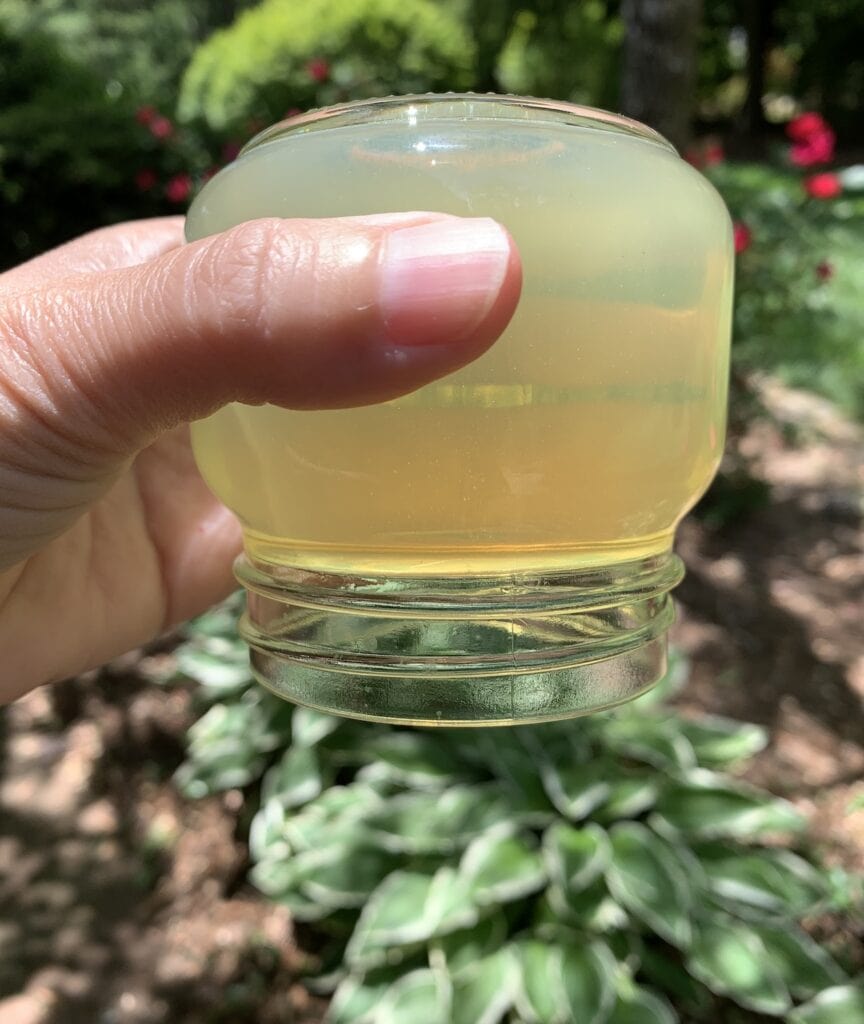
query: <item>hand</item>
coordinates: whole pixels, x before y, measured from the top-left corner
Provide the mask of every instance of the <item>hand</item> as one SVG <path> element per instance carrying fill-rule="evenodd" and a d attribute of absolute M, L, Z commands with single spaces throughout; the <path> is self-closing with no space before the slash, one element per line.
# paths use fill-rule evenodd
<path fill-rule="evenodd" d="M 185 246 L 180 217 L 134 222 L 94 232 L 0 276 L 0 699 L 9 699 L 36 685 L 94 667 L 206 608 L 231 591 L 231 564 L 241 544 L 238 524 L 208 491 L 193 465 L 185 424 L 233 401 L 308 409 L 368 404 L 396 397 L 458 368 L 481 354 L 503 330 L 518 300 L 522 272 L 510 238 L 495 222 L 427 213 L 312 221 L 260 220 Z"/>

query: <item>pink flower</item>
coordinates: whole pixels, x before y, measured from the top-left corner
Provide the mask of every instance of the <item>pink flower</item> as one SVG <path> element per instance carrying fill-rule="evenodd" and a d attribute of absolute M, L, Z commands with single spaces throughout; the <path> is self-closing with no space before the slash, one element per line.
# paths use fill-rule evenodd
<path fill-rule="evenodd" d="M 842 184 L 838 176 L 832 173 L 819 173 L 805 179 L 804 186 L 806 193 L 811 197 L 824 200 L 834 198 L 842 192 Z"/>
<path fill-rule="evenodd" d="M 706 144 L 703 150 L 703 159 L 705 166 L 714 166 L 722 163 L 725 159 L 725 152 L 722 144 L 718 142 Z"/>
<path fill-rule="evenodd" d="M 222 146 L 222 158 L 225 163 L 228 163 L 236 159 L 242 146 L 237 141 L 231 140 Z"/>
<path fill-rule="evenodd" d="M 188 198 L 192 189 L 192 181 L 190 175 L 185 173 L 181 173 L 173 176 L 167 183 L 165 189 L 166 198 L 173 203 L 184 203 Z"/>
<path fill-rule="evenodd" d="M 135 175 L 134 180 L 137 190 L 144 192 L 149 191 L 153 189 L 157 183 L 158 179 L 156 173 L 152 169 L 142 168 Z"/>
<path fill-rule="evenodd" d="M 805 142 L 815 135 L 830 129 L 827 123 L 818 113 L 808 112 L 800 115 L 787 123 L 785 131 L 788 137 L 795 142 Z"/>
<path fill-rule="evenodd" d="M 835 270 L 833 264 L 827 260 L 823 260 L 818 263 L 814 269 L 817 279 L 822 282 L 826 282 L 834 276 Z"/>
<path fill-rule="evenodd" d="M 322 58 L 312 58 L 306 65 L 306 71 L 310 78 L 317 83 L 321 83 L 327 80 L 330 75 L 330 67 L 328 62 Z"/>
<path fill-rule="evenodd" d="M 733 233 L 734 249 L 736 253 L 741 253 L 750 247 L 752 240 L 752 233 L 750 228 L 742 222 L 738 221 L 733 224 Z"/>
<path fill-rule="evenodd" d="M 137 122 L 142 125 L 149 125 L 156 115 L 156 109 L 151 105 L 142 105 L 136 110 L 135 117 Z"/>
<path fill-rule="evenodd" d="M 174 127 L 171 121 L 162 115 L 158 115 L 151 120 L 148 126 L 151 133 L 155 139 L 164 140 L 170 137 L 174 131 Z"/>
<path fill-rule="evenodd" d="M 836 138 L 835 134 L 830 128 L 826 127 L 824 129 L 814 133 L 805 140 L 793 144 L 790 151 L 790 160 L 798 166 L 805 167 L 817 164 L 830 162 L 833 158 Z"/>

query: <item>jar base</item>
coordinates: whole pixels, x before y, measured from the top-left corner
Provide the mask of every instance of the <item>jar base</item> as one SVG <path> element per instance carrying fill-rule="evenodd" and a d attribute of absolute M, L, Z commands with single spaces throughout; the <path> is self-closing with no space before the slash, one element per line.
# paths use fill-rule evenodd
<path fill-rule="evenodd" d="M 489 726 L 539 722 L 585 715 L 631 700 L 659 681 L 666 669 L 666 632 L 675 615 L 669 591 L 684 575 L 679 558 L 670 553 L 604 568 L 546 574 L 433 578 L 415 577 L 377 578 L 345 576 L 239 560 L 235 571 L 248 592 L 248 607 L 240 628 L 251 649 L 251 666 L 258 681 L 282 698 L 326 712 L 359 719 L 424 726 Z"/>

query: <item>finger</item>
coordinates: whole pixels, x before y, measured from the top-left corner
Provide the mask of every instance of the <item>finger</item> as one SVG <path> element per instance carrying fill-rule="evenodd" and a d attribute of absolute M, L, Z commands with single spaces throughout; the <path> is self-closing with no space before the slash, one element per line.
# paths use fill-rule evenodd
<path fill-rule="evenodd" d="M 17 293 L 42 287 L 67 276 L 133 266 L 148 261 L 183 243 L 183 217 L 162 217 L 123 223 L 92 231 L 4 273 L 0 278 L 0 298 Z"/>
<path fill-rule="evenodd" d="M 22 409 L 44 430 L 55 431 L 63 456 L 74 446 L 85 456 L 100 453 L 110 458 L 133 453 L 166 428 L 207 414 L 229 401 L 269 402 L 292 408 L 328 408 L 367 404 L 396 397 L 457 369 L 485 351 L 504 329 L 516 306 L 521 284 L 521 266 L 509 234 L 492 220 L 429 216 L 391 216 L 326 220 L 257 220 L 171 251 L 138 266 L 74 278 L 11 298 L 0 321 L 0 380 L 5 374 L 9 400 L 0 403 L 0 426 L 5 404 L 20 431 Z"/>

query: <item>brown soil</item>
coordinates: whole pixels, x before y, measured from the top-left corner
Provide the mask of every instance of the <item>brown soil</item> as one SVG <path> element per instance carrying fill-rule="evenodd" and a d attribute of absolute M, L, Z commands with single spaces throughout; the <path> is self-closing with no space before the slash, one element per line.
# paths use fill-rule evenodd
<path fill-rule="evenodd" d="M 179 798 L 170 782 L 193 711 L 190 691 L 162 689 L 149 681 L 170 658 L 170 637 L 160 651 L 134 654 L 84 678 L 32 694 L 8 709 L 0 721 L 0 1018 L 6 1024 L 308 1024 L 321 1021 L 323 1006 L 295 980 L 311 959 L 295 941 L 290 919 L 282 908 L 260 901 L 243 880 L 248 856 L 240 840 L 247 811 L 240 791 L 192 804 Z M 828 863 L 864 873 L 864 539 L 860 525 L 864 484 L 864 436 L 823 401 L 768 384 L 763 397 L 779 422 L 754 424 L 738 444 L 772 488 L 772 501 L 743 519 L 713 532 L 692 518 L 681 531 L 679 548 L 689 568 L 675 640 L 692 658 L 692 677 L 680 700 L 687 712 L 711 711 L 762 723 L 770 729 L 771 745 L 746 768 L 746 777 L 794 800 L 809 815 L 811 840 Z M 864 940 L 864 925 L 844 915 L 812 922 L 813 931 L 831 945 Z M 783 422 L 795 427 L 796 444 L 790 443 Z"/>

